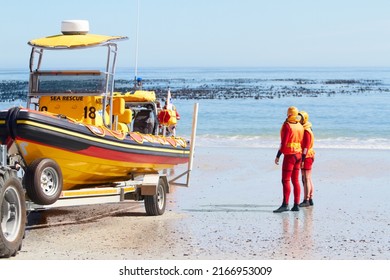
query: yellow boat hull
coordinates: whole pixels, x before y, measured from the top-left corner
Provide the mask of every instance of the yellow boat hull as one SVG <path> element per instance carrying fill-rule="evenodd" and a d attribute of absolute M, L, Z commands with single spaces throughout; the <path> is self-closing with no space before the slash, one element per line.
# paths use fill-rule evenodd
<path fill-rule="evenodd" d="M 155 173 L 164 169 L 173 168 L 176 164 L 188 163 L 190 151 L 187 143 L 180 138 L 145 135 L 138 133 L 117 133 L 106 128 L 92 126 L 57 117 L 51 114 L 24 109 L 16 108 L 15 113 L 5 114 L 0 114 L 0 128 L 3 132 L 1 136 L 9 142 L 15 143 L 24 162 L 28 167 L 35 159 L 48 158 L 54 160 L 60 167 L 63 177 L 63 189 L 68 190 L 76 187 L 106 184 L 129 179 L 136 173 Z"/>

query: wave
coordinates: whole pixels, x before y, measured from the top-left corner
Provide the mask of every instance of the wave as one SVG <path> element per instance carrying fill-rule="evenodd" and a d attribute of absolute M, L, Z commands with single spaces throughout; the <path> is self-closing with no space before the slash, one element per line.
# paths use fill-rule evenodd
<path fill-rule="evenodd" d="M 278 138 L 271 136 L 252 136 L 236 135 L 232 136 L 214 135 L 198 135 L 196 139 L 196 145 L 200 147 L 213 147 L 236 148 L 240 147 L 243 148 L 269 148 L 278 149 L 280 141 Z M 350 137 L 337 137 L 331 138 L 316 139 L 315 144 L 315 148 L 334 149 L 365 149 L 386 150 L 390 150 L 390 139 L 386 138 L 372 138 L 362 139 Z"/>

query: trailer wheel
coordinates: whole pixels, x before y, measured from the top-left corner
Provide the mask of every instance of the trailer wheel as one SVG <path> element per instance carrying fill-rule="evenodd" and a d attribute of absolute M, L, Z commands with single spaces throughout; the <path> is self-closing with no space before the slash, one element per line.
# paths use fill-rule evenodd
<path fill-rule="evenodd" d="M 55 161 L 47 158 L 42 158 L 34 161 L 30 164 L 26 172 L 25 179 L 25 186 L 27 193 L 28 197 L 34 202 L 38 204 L 45 205 L 49 205 L 55 203 L 58 199 L 62 191 L 63 180 L 62 175 L 61 169 Z"/>
<path fill-rule="evenodd" d="M 144 201 L 145 208 L 147 215 L 152 216 L 156 216 L 161 215 L 165 212 L 166 204 L 166 189 L 165 187 L 162 179 L 159 179 L 159 182 L 157 188 L 157 194 L 155 195 L 145 196 Z"/>
<path fill-rule="evenodd" d="M 24 191 L 21 183 L 14 172 L 10 170 L 6 170 L 4 174 L 0 175 L 0 257 L 8 257 L 15 256 L 21 248 L 26 226 L 26 208 Z"/>

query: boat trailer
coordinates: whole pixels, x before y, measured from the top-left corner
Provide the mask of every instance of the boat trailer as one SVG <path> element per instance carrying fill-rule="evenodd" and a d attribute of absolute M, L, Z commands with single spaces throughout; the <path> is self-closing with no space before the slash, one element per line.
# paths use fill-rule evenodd
<path fill-rule="evenodd" d="M 190 176 L 193 166 L 196 132 L 198 108 L 198 102 L 194 106 L 189 162 L 186 171 L 174 178 L 169 180 L 167 175 L 158 173 L 148 174 L 134 174 L 131 180 L 118 182 L 114 182 L 108 185 L 68 190 L 62 191 L 58 200 L 52 204 L 48 205 L 44 205 L 36 204 L 27 197 L 25 189 L 23 177 L 24 175 L 17 161 L 18 155 L 10 154 L 6 145 L 0 145 L 0 258 L 15 256 L 21 248 L 25 233 L 27 221 L 27 213 L 29 212 L 55 208 L 88 205 L 111 203 L 118 203 L 126 200 L 143 201 L 147 215 L 152 216 L 162 215 L 165 211 L 166 203 L 166 194 L 170 192 L 170 187 L 174 185 L 181 186 L 189 186 L 190 182 Z M 186 177 L 185 183 L 177 182 L 181 177 Z"/>

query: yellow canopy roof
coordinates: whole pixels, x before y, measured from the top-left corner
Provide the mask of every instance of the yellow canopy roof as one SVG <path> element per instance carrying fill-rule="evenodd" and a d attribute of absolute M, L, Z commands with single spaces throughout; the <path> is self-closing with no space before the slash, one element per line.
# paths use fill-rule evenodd
<path fill-rule="evenodd" d="M 57 35 L 36 39 L 29 41 L 28 44 L 32 46 L 50 49 L 78 48 L 90 47 L 92 46 L 103 45 L 112 41 L 123 40 L 129 39 L 124 36 L 110 36 L 90 34 L 74 35 L 64 35 L 60 34 Z"/>

